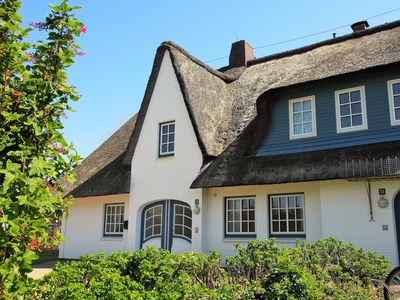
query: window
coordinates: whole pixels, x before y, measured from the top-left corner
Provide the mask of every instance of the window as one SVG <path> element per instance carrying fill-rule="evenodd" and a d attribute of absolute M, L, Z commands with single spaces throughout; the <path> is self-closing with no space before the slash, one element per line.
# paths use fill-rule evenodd
<path fill-rule="evenodd" d="M 305 230 L 304 203 L 304 194 L 298 194 L 269 195 L 270 217 L 270 228 L 271 236 L 288 235 L 292 235 L 301 236 L 305 235 Z"/>
<path fill-rule="evenodd" d="M 395 79 L 397 80 L 388 81 L 388 86 L 389 104 L 391 121 L 391 126 L 400 125 L 400 79 Z"/>
<path fill-rule="evenodd" d="M 316 136 L 317 132 L 316 131 L 315 101 L 315 96 L 312 96 L 302 98 L 290 100 L 289 103 L 289 117 L 290 135 L 290 139 L 295 139 Z"/>
<path fill-rule="evenodd" d="M 163 207 L 160 203 L 160 205 L 153 206 L 147 209 L 145 213 L 144 222 L 145 222 L 144 229 L 144 240 L 146 240 L 153 237 L 160 236 L 161 236 L 162 224 L 162 213 Z"/>
<path fill-rule="evenodd" d="M 124 204 L 122 203 L 119 203 L 115 204 L 106 204 L 105 207 L 104 230 L 104 236 L 122 236 L 123 234 L 124 220 Z"/>
<path fill-rule="evenodd" d="M 226 198 L 226 204 L 225 202 L 226 210 L 226 235 L 248 235 L 255 236 L 255 198 L 240 198 Z"/>
<path fill-rule="evenodd" d="M 175 122 L 173 121 L 174 122 L 162 123 L 160 124 L 159 133 L 159 157 L 173 156 L 174 155 L 175 145 Z"/>
<path fill-rule="evenodd" d="M 366 109 L 365 90 L 364 85 L 360 87 L 352 88 L 353 89 L 340 90 L 335 92 L 336 111 L 337 133 L 341 133 L 359 130 L 367 129 L 367 114 Z"/>
<path fill-rule="evenodd" d="M 173 235 L 176 236 L 185 237 L 190 240 L 191 240 L 192 236 L 192 212 L 190 207 L 178 204 L 174 204 L 174 231 Z"/>

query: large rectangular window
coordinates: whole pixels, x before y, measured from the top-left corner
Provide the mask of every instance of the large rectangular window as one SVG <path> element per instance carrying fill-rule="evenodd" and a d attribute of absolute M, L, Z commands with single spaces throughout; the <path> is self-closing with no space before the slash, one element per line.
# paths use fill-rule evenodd
<path fill-rule="evenodd" d="M 288 236 L 292 235 L 297 236 L 305 236 L 305 226 L 304 203 L 304 194 L 299 193 L 297 194 L 288 194 L 270 195 L 269 198 L 270 222 L 270 230 L 271 236 L 277 236 L 281 235 Z"/>
<path fill-rule="evenodd" d="M 225 198 L 226 216 L 226 236 L 243 235 L 255 236 L 255 198 L 251 197 L 237 197 L 233 198 Z"/>
<path fill-rule="evenodd" d="M 162 123 L 160 124 L 159 129 L 159 156 L 161 157 L 172 156 L 174 155 L 175 147 L 175 123 L 173 120 L 172 122 Z"/>
<path fill-rule="evenodd" d="M 391 124 L 392 126 L 399 125 L 400 125 L 400 79 L 398 79 L 394 80 L 388 81 L 388 86 L 389 106 L 390 110 Z"/>
<path fill-rule="evenodd" d="M 365 88 L 366 87 L 362 86 L 349 89 L 336 91 L 335 93 L 336 111 L 337 133 L 341 133 L 360 130 L 366 129 L 368 128 L 367 121 L 366 101 L 365 96 Z"/>
<path fill-rule="evenodd" d="M 290 135 L 290 139 L 296 139 L 309 137 L 316 136 L 316 124 L 315 101 L 315 96 L 303 97 L 305 98 L 294 99 L 289 101 L 289 117 Z"/>
<path fill-rule="evenodd" d="M 107 204 L 105 205 L 104 228 L 104 236 L 122 236 L 123 234 L 124 220 L 124 204 L 122 203 L 118 203 L 114 204 Z"/>

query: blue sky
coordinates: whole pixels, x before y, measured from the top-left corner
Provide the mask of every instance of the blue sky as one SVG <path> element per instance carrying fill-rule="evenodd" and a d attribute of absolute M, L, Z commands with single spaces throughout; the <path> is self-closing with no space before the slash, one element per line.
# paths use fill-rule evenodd
<path fill-rule="evenodd" d="M 65 135 L 68 140 L 73 142 L 81 156 L 85 157 L 95 149 L 139 109 L 151 69 L 156 49 L 162 41 L 171 40 L 178 44 L 202 61 L 208 61 L 229 55 L 231 43 L 237 40 L 246 39 L 254 48 L 324 31 L 359 21 L 399 8 L 400 3 L 394 0 L 376 1 L 367 0 L 303 1 L 228 0 L 214 1 L 210 0 L 194 1 L 181 0 L 159 1 L 148 0 L 144 1 L 120 0 L 109 1 L 101 0 L 70 0 L 70 4 L 83 7 L 77 14 L 87 27 L 87 32 L 79 39 L 79 43 L 87 55 L 78 59 L 69 73 L 69 83 L 76 85 L 82 99 L 73 105 L 77 112 L 71 113 L 65 123 Z M 340 36 L 351 32 L 350 26 L 304 39 L 255 50 L 256 58 L 331 38 L 333 32 Z M 48 4 L 58 4 L 59 0 L 24 0 L 21 12 L 26 27 L 29 21 L 42 21 L 49 11 Z M 400 19 L 400 9 L 390 13 L 369 19 L 370 27 Z M 218 68 L 227 65 L 227 58 L 208 63 L 213 67 Z"/>

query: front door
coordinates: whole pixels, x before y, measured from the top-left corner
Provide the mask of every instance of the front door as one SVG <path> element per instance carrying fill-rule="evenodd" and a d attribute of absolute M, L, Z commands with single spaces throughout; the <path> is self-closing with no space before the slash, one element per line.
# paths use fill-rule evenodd
<path fill-rule="evenodd" d="M 163 248 L 175 253 L 179 253 L 191 251 L 192 229 L 192 212 L 190 206 L 183 202 L 175 200 L 163 200 L 151 204 L 145 207 L 142 214 L 141 243 L 141 248 L 145 248 L 147 246 L 151 246 L 155 248 Z"/>

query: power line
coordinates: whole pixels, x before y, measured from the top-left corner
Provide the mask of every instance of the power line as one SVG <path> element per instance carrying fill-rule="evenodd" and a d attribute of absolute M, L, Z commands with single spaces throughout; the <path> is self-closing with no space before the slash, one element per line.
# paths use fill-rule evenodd
<path fill-rule="evenodd" d="M 347 27 L 348 27 L 352 24 L 348 24 L 326 30 L 315 33 L 302 36 L 296 38 L 290 39 L 283 41 L 264 45 L 255 47 L 253 47 L 253 50 L 255 50 L 274 46 L 303 39 L 330 32 Z M 400 7 L 389 11 L 372 16 L 368 18 L 365 19 L 368 20 L 375 18 L 400 10 Z M 224 56 L 206 61 L 204 63 L 208 63 L 221 60 L 230 57 L 227 55 L 225 56 Z"/>

